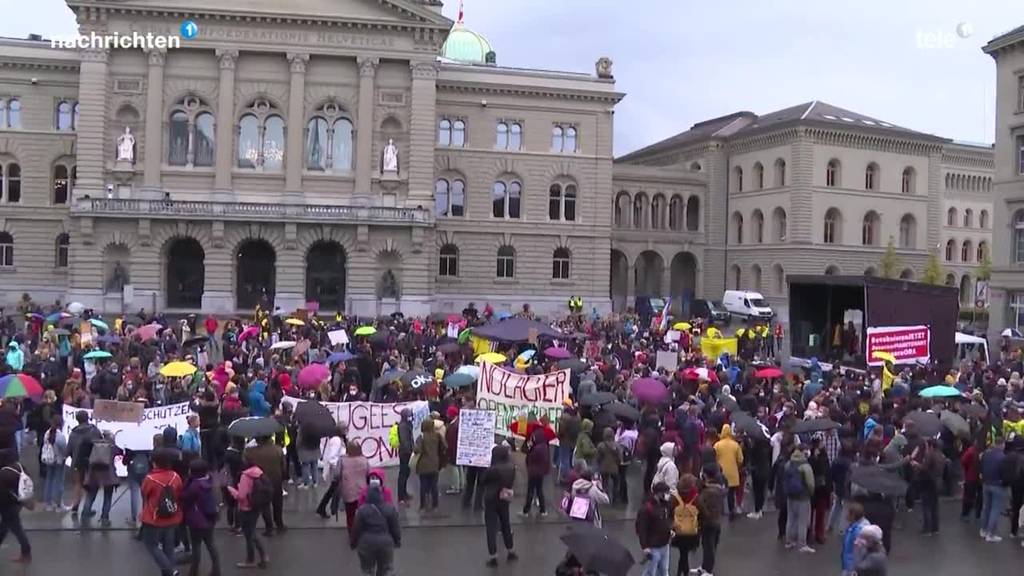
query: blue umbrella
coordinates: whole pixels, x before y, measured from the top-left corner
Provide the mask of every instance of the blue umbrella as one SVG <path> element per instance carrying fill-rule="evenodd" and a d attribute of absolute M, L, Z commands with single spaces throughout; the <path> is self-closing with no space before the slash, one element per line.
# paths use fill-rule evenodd
<path fill-rule="evenodd" d="M 495 318 L 500 321 L 512 317 L 512 313 L 505 311 L 500 311 L 495 314 Z"/>
<path fill-rule="evenodd" d="M 111 358 L 112 354 L 109 352 L 101 350 L 94 350 L 84 355 L 83 358 L 88 359 L 104 359 Z"/>
<path fill-rule="evenodd" d="M 327 359 L 327 363 L 331 365 L 335 364 L 339 362 L 346 362 L 354 359 L 358 357 L 347 350 L 345 351 L 332 353 Z"/>
<path fill-rule="evenodd" d="M 920 396 L 925 398 L 944 397 L 957 397 L 963 395 L 957 388 L 944 385 L 935 385 L 921 390 Z"/>
<path fill-rule="evenodd" d="M 105 335 L 99 337 L 98 341 L 102 343 L 119 344 L 121 343 L 121 338 L 116 335 Z"/>
<path fill-rule="evenodd" d="M 89 322 L 95 327 L 99 330 L 104 331 L 110 330 L 107 323 L 99 319 L 90 319 Z"/>

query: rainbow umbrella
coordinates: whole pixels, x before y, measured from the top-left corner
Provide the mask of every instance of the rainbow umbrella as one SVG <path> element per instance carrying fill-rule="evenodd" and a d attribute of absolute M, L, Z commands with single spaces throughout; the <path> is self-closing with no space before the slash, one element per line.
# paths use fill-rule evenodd
<path fill-rule="evenodd" d="M 63 312 L 54 312 L 46 317 L 46 322 L 49 324 L 55 324 L 62 319 L 71 317 L 71 315 L 67 313 Z"/>
<path fill-rule="evenodd" d="M 19 373 L 7 375 L 0 379 L 0 398 L 15 398 L 30 397 L 37 400 L 41 399 L 43 393 L 43 389 L 39 381 L 33 377 L 26 374 Z"/>

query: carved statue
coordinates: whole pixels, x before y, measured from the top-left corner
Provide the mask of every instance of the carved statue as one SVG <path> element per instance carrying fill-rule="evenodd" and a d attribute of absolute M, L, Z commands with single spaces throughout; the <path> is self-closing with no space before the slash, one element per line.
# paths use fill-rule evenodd
<path fill-rule="evenodd" d="M 605 79 L 613 79 L 613 61 L 607 57 L 601 57 L 596 63 L 596 74 L 598 78 Z"/>
<path fill-rule="evenodd" d="M 130 133 L 130 128 L 126 126 L 123 134 L 117 138 L 117 160 L 120 161 L 134 162 L 134 155 L 135 137 Z"/>
<path fill-rule="evenodd" d="M 110 278 L 107 285 L 108 292 L 117 292 L 122 291 L 124 286 L 130 282 L 127 272 L 120 262 L 116 260 Z"/>
<path fill-rule="evenodd" d="M 380 290 L 381 298 L 398 299 L 399 297 L 399 289 L 397 280 L 391 269 L 387 269 L 384 273 L 381 280 L 381 286 Z"/>
<path fill-rule="evenodd" d="M 382 172 L 389 172 L 393 173 L 398 172 L 399 167 L 398 150 L 394 144 L 393 139 L 389 139 L 387 144 L 384 149 L 382 161 Z"/>

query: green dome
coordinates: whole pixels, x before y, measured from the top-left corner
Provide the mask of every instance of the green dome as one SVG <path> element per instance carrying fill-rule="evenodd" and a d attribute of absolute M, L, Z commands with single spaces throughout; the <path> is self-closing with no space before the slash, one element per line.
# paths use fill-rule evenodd
<path fill-rule="evenodd" d="M 462 63 L 475 64 L 485 64 L 487 54 L 492 51 L 491 45 L 483 36 L 464 27 L 462 23 L 458 22 L 452 28 L 442 49 L 443 58 Z"/>

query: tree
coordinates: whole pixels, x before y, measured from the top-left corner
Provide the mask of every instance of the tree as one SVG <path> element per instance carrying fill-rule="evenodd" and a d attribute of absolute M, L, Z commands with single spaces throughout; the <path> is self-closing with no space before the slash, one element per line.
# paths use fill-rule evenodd
<path fill-rule="evenodd" d="M 933 285 L 938 285 L 942 284 L 944 271 L 941 265 L 938 256 L 936 249 L 931 250 L 923 273 L 922 282 Z"/>
<path fill-rule="evenodd" d="M 988 281 L 991 277 L 991 261 L 988 253 L 986 250 L 977 270 L 977 280 Z"/>
<path fill-rule="evenodd" d="M 900 264 L 899 259 L 897 255 L 893 238 L 890 236 L 884 253 L 880 262 L 880 275 L 884 278 L 895 278 Z"/>

